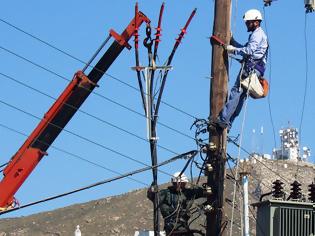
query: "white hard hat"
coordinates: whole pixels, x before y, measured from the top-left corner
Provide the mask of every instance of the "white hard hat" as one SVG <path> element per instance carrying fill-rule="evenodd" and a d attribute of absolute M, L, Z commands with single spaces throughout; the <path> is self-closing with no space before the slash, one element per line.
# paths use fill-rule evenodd
<path fill-rule="evenodd" d="M 251 9 L 249 10 L 245 13 L 243 17 L 244 21 L 255 20 L 263 20 L 262 15 L 260 11 L 256 9 Z"/>
<path fill-rule="evenodd" d="M 185 183 L 189 182 L 187 176 L 183 173 L 180 175 L 181 172 L 175 172 L 171 178 L 171 182 L 174 182 Z"/>

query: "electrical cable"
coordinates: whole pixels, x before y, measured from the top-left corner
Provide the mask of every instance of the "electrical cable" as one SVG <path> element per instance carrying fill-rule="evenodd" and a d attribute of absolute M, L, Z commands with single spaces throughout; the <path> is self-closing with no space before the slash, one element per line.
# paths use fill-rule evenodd
<path fill-rule="evenodd" d="M 265 16 L 264 22 L 266 33 L 268 36 L 268 52 L 269 76 L 269 88 L 268 101 L 268 105 L 270 121 L 272 126 L 273 135 L 274 143 L 274 148 L 278 147 L 277 146 L 276 137 L 275 127 L 272 114 L 271 103 L 272 82 L 272 62 L 270 41 L 271 41 L 268 33 L 267 20 L 266 14 L 265 11 L 265 5 L 263 8 L 264 18 Z"/>
<path fill-rule="evenodd" d="M 101 118 L 91 114 L 83 110 L 66 103 L 62 103 L 64 104 L 92 118 L 110 126 L 128 134 L 146 142 L 150 142 L 148 140 L 138 135 L 120 127 L 116 125 Z M 37 89 L 11 77 L 0 72 L 0 74 L 8 79 L 17 83 L 34 91 L 38 93 L 56 101 L 57 99 L 52 96 Z M 177 154 L 177 153 L 168 148 L 165 147 L 160 145 L 157 145 L 158 147 L 167 151 L 173 154 Z"/>
<path fill-rule="evenodd" d="M 2 164 L 0 167 L 1 168 L 7 165 L 9 162 Z"/>
<path fill-rule="evenodd" d="M 66 129 L 64 129 L 50 122 L 46 122 L 49 124 L 61 130 L 85 141 L 95 145 L 109 151 L 122 157 L 130 160 L 137 163 L 145 166 L 149 166 L 149 165 L 132 157 L 122 153 L 118 151 L 106 146 L 102 144 L 85 137 Z M 1 100 L 0 99 L 0 103 L 4 104 L 5 105 L 29 116 L 35 118 L 39 120 L 42 120 L 41 118 L 24 110 L 10 104 Z M 165 173 L 170 176 L 172 175 L 161 170 L 161 173 Z M 179 153 L 175 153 L 173 154 L 177 154 Z M 45 118 L 42 119 L 44 120 Z"/>
<path fill-rule="evenodd" d="M 301 115 L 300 119 L 299 130 L 299 140 L 301 144 L 302 131 L 302 128 L 304 115 L 306 99 L 307 95 L 308 81 L 308 73 L 309 67 L 308 54 L 308 50 L 307 31 L 307 13 L 305 13 L 304 30 L 304 40 L 305 58 L 305 83 L 303 100 L 302 107 Z"/>
<path fill-rule="evenodd" d="M 71 81 L 64 76 L 63 76 L 51 70 L 32 61 L 12 51 L 1 46 L 0 45 L 0 49 L 1 49 L 17 57 L 30 63 L 35 66 L 40 68 L 60 78 L 69 82 Z M 146 116 L 136 111 L 117 102 L 101 94 L 92 91 L 93 94 L 96 95 L 101 98 L 108 101 L 125 109 L 142 117 L 146 118 Z M 194 138 L 184 133 L 169 126 L 158 121 L 157 122 L 158 124 L 177 133 L 190 139 L 194 139 Z M 1 74 L 6 77 L 11 77 L 2 73 Z"/>
<path fill-rule="evenodd" d="M 83 157 L 73 153 L 65 150 L 53 145 L 49 146 L 53 149 L 72 157 L 98 167 L 99 167 L 115 174 L 121 174 L 121 173 L 111 169 L 102 165 L 91 161 Z M 28 135 L 20 131 L 18 131 L 15 129 L 9 127 L 1 123 L 0 122 L 0 127 L 4 128 L 12 132 L 16 133 L 25 137 L 28 137 Z M 143 185 L 147 186 L 147 184 L 139 180 L 129 177 L 128 178 L 134 181 Z M 40 140 L 37 139 L 35 140 L 45 145 L 49 145 L 48 144 Z M 9 163 L 10 162 L 6 163 L 9 164 Z"/>
<path fill-rule="evenodd" d="M 72 55 L 64 50 L 62 50 L 52 44 L 47 42 L 32 34 L 27 32 L 19 27 L 16 26 L 9 22 L 5 20 L 0 18 L 0 21 L 17 30 L 21 32 L 51 48 L 79 62 L 85 64 L 83 65 L 88 65 L 86 62 Z M 161 103 L 181 113 L 194 119 L 196 119 L 196 117 L 183 110 L 176 107 L 164 101 L 161 101 Z M 107 76 L 119 82 L 124 85 L 137 91 L 139 92 L 141 91 L 137 88 L 107 73 L 103 73 Z M 104 72 L 100 70 L 96 68 L 98 71 L 102 72 Z M 91 66 L 90 64 L 89 67 L 93 68 L 92 64 Z"/>
<path fill-rule="evenodd" d="M 133 171 L 114 177 L 97 182 L 77 189 L 67 192 L 60 194 L 47 198 L 21 206 L 15 208 L 0 212 L 0 215 L 19 210 L 28 207 L 35 205 L 52 200 L 59 198 L 89 189 L 111 182 L 128 177 L 129 176 L 144 172 L 149 170 L 155 168 L 168 164 L 178 159 L 183 157 L 183 153 L 179 155 L 172 158 L 162 162 L 154 166 L 149 166 Z"/>
<path fill-rule="evenodd" d="M 289 183 L 285 178 L 275 171 L 273 170 L 264 163 L 257 158 L 258 157 L 252 156 L 253 158 L 264 166 L 270 171 L 279 177 L 286 182 Z M 227 137 L 228 141 L 229 142 L 233 143 L 236 146 L 241 148 L 241 150 L 242 150 L 249 155 L 252 154 L 244 148 L 242 147 L 233 140 L 231 138 Z"/>

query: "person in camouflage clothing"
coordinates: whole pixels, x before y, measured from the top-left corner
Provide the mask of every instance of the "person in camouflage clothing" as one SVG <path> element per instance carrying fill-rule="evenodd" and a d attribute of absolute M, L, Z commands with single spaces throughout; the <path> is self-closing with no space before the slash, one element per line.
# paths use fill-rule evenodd
<path fill-rule="evenodd" d="M 180 176 L 180 172 L 175 172 L 171 179 L 172 185 L 167 188 L 162 190 L 158 192 L 159 202 L 159 208 L 164 220 L 164 229 L 167 236 L 183 235 L 184 236 L 194 236 L 193 232 L 189 228 L 190 208 L 191 208 L 194 200 L 198 198 L 204 197 L 204 188 L 197 186 L 186 188 L 186 184 L 188 183 L 188 179 L 183 172 Z M 154 201 L 154 189 L 150 187 L 147 193 L 147 197 L 152 201 Z"/>

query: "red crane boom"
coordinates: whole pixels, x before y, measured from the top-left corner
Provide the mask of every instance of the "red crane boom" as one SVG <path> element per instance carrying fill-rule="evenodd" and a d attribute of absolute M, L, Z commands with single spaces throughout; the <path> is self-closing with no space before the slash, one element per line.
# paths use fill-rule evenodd
<path fill-rule="evenodd" d="M 98 82 L 107 70 L 125 47 L 129 49 L 132 47 L 128 44 L 129 39 L 134 35 L 135 31 L 143 22 L 150 23 L 150 21 L 143 13 L 138 12 L 134 19 L 128 25 L 121 35 L 117 34 L 114 30 L 110 30 L 110 35 L 116 39 L 103 55 L 87 76 L 81 71 L 77 72 L 69 84 L 51 107 L 37 126 L 21 147 L 11 159 L 9 163 L 3 171 L 4 176 L 0 182 L 0 208 L 4 210 L 11 207 L 14 202 L 14 195 L 42 158 L 46 153 L 47 150 L 86 99 L 97 85 Z"/>

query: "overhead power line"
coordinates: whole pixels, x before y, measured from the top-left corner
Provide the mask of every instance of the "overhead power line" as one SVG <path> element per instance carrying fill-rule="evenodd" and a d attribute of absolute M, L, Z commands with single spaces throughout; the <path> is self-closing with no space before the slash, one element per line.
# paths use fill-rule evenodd
<path fill-rule="evenodd" d="M 287 183 L 289 183 L 288 180 L 275 171 L 269 167 L 264 163 L 257 158 L 258 157 L 252 156 L 253 158 L 264 166 L 270 171 L 279 177 L 284 181 Z M 241 149 L 242 150 L 249 155 L 251 155 L 251 153 L 247 150 L 241 146 L 235 141 L 229 137 L 227 137 L 228 142 L 230 142 Z"/>
<path fill-rule="evenodd" d="M 132 157 L 122 153 L 121 152 L 107 146 L 99 143 L 90 139 L 75 133 L 66 129 L 62 129 L 62 128 L 52 123 L 49 122 L 47 123 L 66 132 L 80 139 L 90 143 L 97 146 L 101 148 L 109 151 L 126 159 L 128 159 L 141 165 L 149 167 L 150 165 L 147 164 Z M 22 109 L 8 103 L 2 100 L 0 100 L 0 103 L 27 115 L 36 119 L 41 120 L 43 120 L 41 118 Z M 160 172 L 169 176 L 172 176 L 172 174 L 170 174 L 164 171 L 160 170 L 157 170 Z M 175 155 L 179 155 L 178 153 L 174 153 Z"/>
<path fill-rule="evenodd" d="M 73 153 L 65 150 L 53 145 L 49 146 L 53 149 L 68 155 L 69 156 L 73 157 L 81 161 L 83 161 L 90 164 L 95 166 L 106 170 L 112 173 L 117 174 L 121 174 L 120 172 L 116 171 L 102 165 L 89 160 L 83 157 Z M 11 128 L 8 126 L 0 123 L 0 127 L 4 128 L 12 132 L 16 133 L 25 137 L 28 137 L 28 135 L 22 132 L 15 129 Z M 132 180 L 134 180 L 133 181 L 141 184 L 147 186 L 147 184 L 139 180 L 129 177 L 128 178 Z M 43 144 L 48 145 L 48 144 L 40 140 L 36 140 L 38 139 L 35 140 Z M 6 166 L 9 162 L 5 164 Z M 4 166 L 3 164 L 2 168 Z"/>
<path fill-rule="evenodd" d="M 104 124 L 106 124 L 114 128 L 126 133 L 130 135 L 146 142 L 150 142 L 148 140 L 138 135 L 120 127 L 116 125 L 101 118 L 87 112 L 81 109 L 79 109 L 69 104 L 64 103 L 65 105 L 77 110 L 78 111 Z M 0 72 L 0 75 L 4 76 L 6 78 L 32 90 L 42 95 L 50 98 L 56 101 L 57 99 L 52 96 L 37 89 L 20 81 L 15 79 L 12 77 L 7 75 Z M 172 150 L 161 145 L 157 145 L 158 147 L 167 151 L 173 154 L 177 154 L 176 152 Z"/>
<path fill-rule="evenodd" d="M 0 21 L 20 32 L 27 35 L 32 38 L 55 50 L 71 58 L 72 59 L 84 64 L 86 67 L 87 65 L 91 68 L 93 68 L 94 67 L 83 60 L 82 60 L 65 51 L 42 39 L 36 36 L 9 22 L 5 20 L 0 18 Z M 181 113 L 194 119 L 196 119 L 196 117 L 183 110 L 176 107 L 166 102 L 161 100 L 161 103 Z M 140 92 L 138 88 L 131 85 L 118 78 L 107 73 L 103 73 L 113 79 L 128 87 Z M 102 73 L 104 72 L 96 68 L 95 69 Z"/>
<path fill-rule="evenodd" d="M 50 73 L 60 78 L 69 82 L 70 82 L 70 80 L 64 76 L 61 75 L 48 68 L 43 66 L 28 59 L 8 49 L 1 46 L 0 45 L 0 49 L 1 49 L 31 64 L 44 70 L 45 71 Z M 134 110 L 115 101 L 103 95 L 96 92 L 92 91 L 93 94 L 116 105 L 117 105 L 129 111 L 142 117 L 146 118 L 147 117 L 143 114 Z M 190 139 L 195 140 L 194 138 L 184 133 L 165 124 L 158 121 L 157 123 L 162 126 L 175 132 Z M 18 80 L 14 79 L 10 76 L 4 75 L 6 74 L 0 73 L 4 76 L 12 80 L 16 81 Z M 83 89 L 87 89 L 88 90 L 89 89 L 85 88 Z"/>
<path fill-rule="evenodd" d="M 180 154 L 168 160 L 162 162 L 154 166 L 149 166 L 139 169 L 108 179 L 97 182 L 90 185 L 79 188 L 62 194 L 57 195 L 38 201 L 34 202 L 5 211 L 1 212 L 0 211 L 0 215 L 1 215 L 18 210 L 35 205 L 45 202 L 49 201 L 79 192 L 96 187 L 101 185 L 121 179 L 125 178 L 129 176 L 133 175 L 162 166 L 168 164 L 177 160 L 181 158 L 187 157 L 191 158 L 197 154 L 197 151 L 192 151 L 182 154 Z"/>
<path fill-rule="evenodd" d="M 100 147 L 118 155 L 142 165 L 148 166 L 149 165 L 145 163 L 120 152 L 104 145 L 85 137 L 75 133 L 66 129 L 62 129 L 62 128 L 52 123 L 48 122 L 48 124 L 49 124 L 68 133 L 85 141 Z M 41 120 L 42 120 L 41 118 L 24 110 L 17 107 L 6 102 L 2 100 L 0 100 L 0 103 L 7 106 L 36 119 Z"/>

